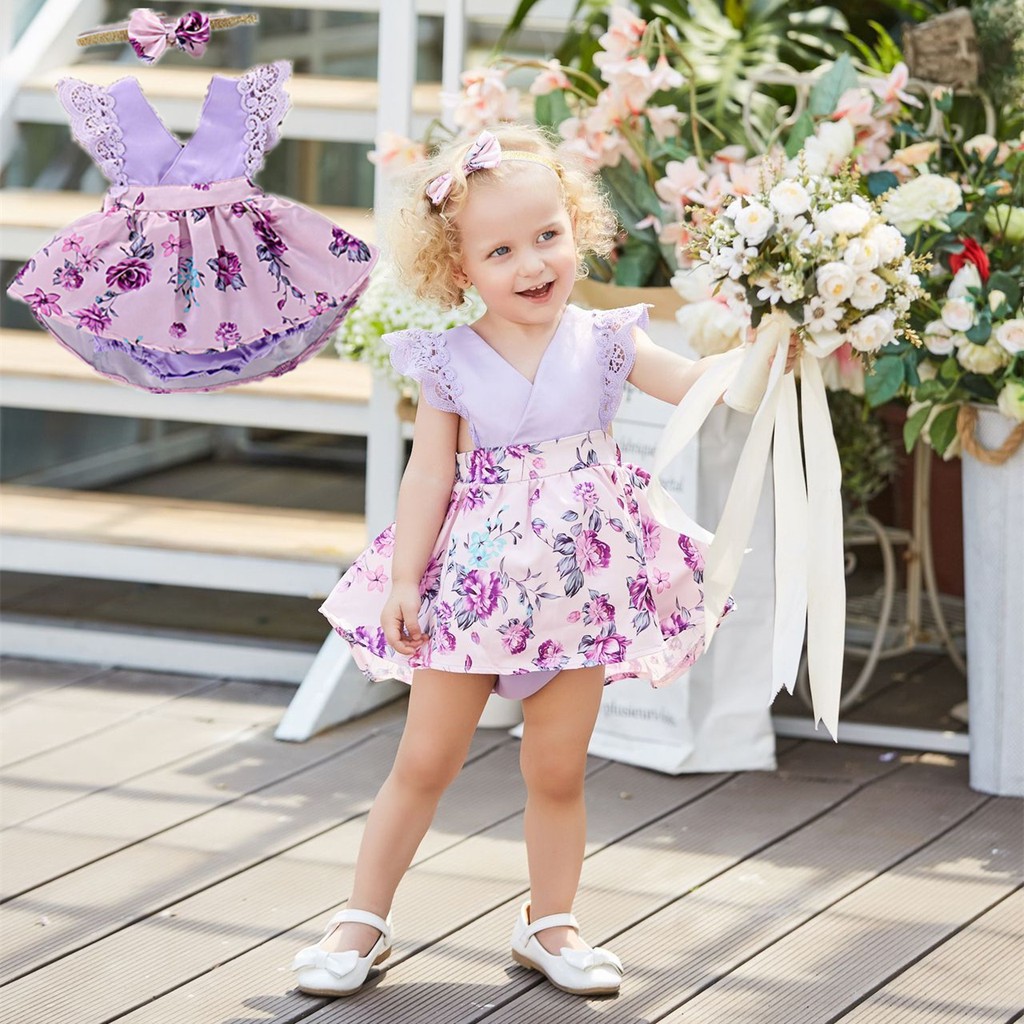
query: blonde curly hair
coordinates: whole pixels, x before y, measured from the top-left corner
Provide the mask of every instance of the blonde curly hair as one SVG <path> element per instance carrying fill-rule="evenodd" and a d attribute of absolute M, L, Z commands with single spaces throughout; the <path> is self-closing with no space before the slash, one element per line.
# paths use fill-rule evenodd
<path fill-rule="evenodd" d="M 464 139 L 434 154 L 426 163 L 416 165 L 403 177 L 404 194 L 388 227 L 388 246 L 400 280 L 418 297 L 445 309 L 453 309 L 464 303 L 465 287 L 459 283 L 461 240 L 456 218 L 472 187 L 500 181 L 523 163 L 514 161 L 467 175 L 462 166 L 475 139 Z M 503 151 L 517 150 L 535 153 L 551 161 L 559 177 L 564 205 L 572 221 L 578 260 L 577 277 L 586 277 L 586 255 L 606 256 L 611 252 L 617 227 L 616 218 L 595 176 L 558 154 L 548 137 L 537 127 L 519 125 L 502 125 L 491 129 Z M 445 172 L 452 176 L 451 192 L 440 206 L 434 206 L 425 193 L 430 181 Z"/>

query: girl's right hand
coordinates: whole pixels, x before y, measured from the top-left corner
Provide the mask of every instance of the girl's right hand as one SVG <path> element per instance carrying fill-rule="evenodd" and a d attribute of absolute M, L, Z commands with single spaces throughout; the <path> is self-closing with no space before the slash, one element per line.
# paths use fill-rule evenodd
<path fill-rule="evenodd" d="M 381 624 L 387 641 L 397 653 L 407 656 L 413 655 L 428 638 L 420 628 L 418 618 L 421 602 L 418 586 L 410 584 L 396 584 L 392 588 L 381 614 Z"/>

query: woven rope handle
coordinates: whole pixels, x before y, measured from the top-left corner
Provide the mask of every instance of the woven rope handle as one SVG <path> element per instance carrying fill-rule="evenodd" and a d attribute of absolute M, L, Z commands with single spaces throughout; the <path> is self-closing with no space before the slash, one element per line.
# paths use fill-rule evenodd
<path fill-rule="evenodd" d="M 127 41 L 128 37 L 127 22 L 120 25 L 103 26 L 78 35 L 76 42 L 81 47 Z M 235 15 L 231 14 L 210 15 L 210 30 L 221 30 L 247 24 L 258 24 L 259 16 L 253 13 Z"/>
<path fill-rule="evenodd" d="M 962 405 L 958 412 L 957 423 L 958 433 L 963 449 L 982 463 L 993 466 L 1002 465 L 1018 451 L 1024 442 L 1024 422 L 1017 424 L 1010 432 L 1000 447 L 993 449 L 986 448 L 977 438 L 975 433 L 978 416 L 977 410 L 968 405 Z"/>

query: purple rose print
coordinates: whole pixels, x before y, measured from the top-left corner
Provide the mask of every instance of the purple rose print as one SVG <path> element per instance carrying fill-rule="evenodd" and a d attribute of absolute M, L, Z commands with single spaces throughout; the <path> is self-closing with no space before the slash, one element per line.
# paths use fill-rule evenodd
<path fill-rule="evenodd" d="M 226 347 L 240 341 L 240 334 L 237 325 L 233 322 L 221 322 L 215 332 L 215 336 L 216 340 Z"/>
<path fill-rule="evenodd" d="M 449 653 L 455 650 L 456 644 L 456 638 L 447 625 L 441 624 L 435 626 L 433 636 L 433 643 L 439 653 Z"/>
<path fill-rule="evenodd" d="M 129 257 L 113 265 L 107 269 L 105 277 L 108 287 L 116 287 L 121 291 L 132 291 L 137 290 L 149 283 L 151 276 L 151 269 L 146 261 L 133 257 Z"/>
<path fill-rule="evenodd" d="M 469 471 L 471 479 L 486 484 L 505 482 L 507 479 L 508 471 L 498 463 L 498 453 L 495 449 L 485 448 L 475 448 L 469 454 Z"/>
<path fill-rule="evenodd" d="M 247 211 L 246 203 L 241 202 L 236 202 L 231 205 L 231 214 L 235 217 L 242 217 Z"/>
<path fill-rule="evenodd" d="M 592 599 L 583 605 L 583 621 L 589 625 L 602 624 L 614 621 L 615 610 L 607 594 L 597 594 L 591 590 Z"/>
<path fill-rule="evenodd" d="M 329 246 L 329 252 L 336 257 L 340 257 L 344 253 L 349 261 L 360 262 L 368 262 L 370 258 L 370 251 L 368 245 L 339 227 L 332 227 L 333 239 Z"/>
<path fill-rule="evenodd" d="M 169 334 L 173 337 L 177 339 L 184 337 L 188 330 L 183 322 L 174 322 L 168 327 Z"/>
<path fill-rule="evenodd" d="M 372 545 L 374 551 L 378 554 L 389 556 L 393 553 L 394 547 L 394 524 L 390 525 L 375 538 Z"/>
<path fill-rule="evenodd" d="M 262 216 L 253 223 L 254 232 L 269 256 L 279 260 L 288 249 L 288 247 L 272 225 L 269 215 L 263 213 Z"/>
<path fill-rule="evenodd" d="M 654 558 L 660 549 L 661 543 L 661 534 L 660 527 L 652 517 L 641 514 L 642 539 L 645 558 L 649 560 Z"/>
<path fill-rule="evenodd" d="M 207 266 L 216 273 L 215 289 L 223 292 L 230 288 L 237 291 L 245 287 L 245 283 L 241 271 L 241 264 L 237 254 L 228 250 L 222 244 L 218 249 L 218 257 L 207 259 Z"/>
<path fill-rule="evenodd" d="M 568 657 L 564 655 L 564 649 L 563 645 L 549 638 L 541 643 L 538 650 L 538 657 L 534 659 L 533 664 L 541 669 L 561 669 L 568 661 Z"/>
<path fill-rule="evenodd" d="M 194 10 L 187 13 L 180 18 L 175 27 L 175 37 L 179 46 L 191 54 L 198 48 L 197 56 L 201 56 L 206 45 L 210 38 L 210 24 L 209 17 L 204 13 Z"/>
<path fill-rule="evenodd" d="M 693 571 L 702 573 L 704 568 L 704 561 L 702 553 L 689 537 L 680 534 L 678 540 L 678 545 L 683 554 L 685 564 Z"/>
<path fill-rule="evenodd" d="M 470 570 L 462 580 L 459 591 L 462 595 L 467 609 L 475 619 L 487 619 L 494 611 L 501 593 L 500 578 L 498 574 L 493 572 L 486 573 L 476 570 Z"/>
<path fill-rule="evenodd" d="M 626 652 L 629 642 L 624 636 L 613 631 L 613 627 L 608 626 L 605 631 L 596 636 L 585 635 L 580 642 L 579 653 L 584 655 L 592 664 L 613 664 L 620 663 L 626 660 Z"/>
<path fill-rule="evenodd" d="M 677 635 L 688 629 L 692 628 L 693 623 L 690 620 L 690 615 L 688 611 L 678 608 L 673 614 L 661 620 L 660 624 L 660 628 L 662 635 L 668 637 Z"/>
<path fill-rule="evenodd" d="M 463 498 L 463 508 L 468 511 L 483 506 L 485 498 L 483 488 L 479 486 L 468 487 L 464 493 Z"/>
<path fill-rule="evenodd" d="M 576 561 L 581 571 L 586 575 L 608 567 L 610 559 L 610 546 L 599 539 L 596 532 L 592 530 L 583 530 L 576 541 Z"/>
<path fill-rule="evenodd" d="M 112 322 L 111 317 L 103 310 L 95 305 L 74 311 L 71 315 L 78 320 L 79 328 L 95 333 L 106 329 Z"/>
<path fill-rule="evenodd" d="M 499 628 L 499 632 L 503 635 L 502 643 L 506 651 L 512 655 L 521 654 L 525 649 L 529 640 L 533 635 L 529 625 L 515 617 Z"/>
<path fill-rule="evenodd" d="M 640 570 L 635 577 L 627 577 L 627 584 L 630 596 L 630 607 L 639 611 L 655 612 L 655 606 L 653 596 L 651 592 L 646 571 Z"/>
<path fill-rule="evenodd" d="M 441 573 L 441 561 L 436 555 L 431 557 L 421 578 L 419 586 L 419 590 L 421 597 L 435 596 L 438 591 Z"/>
<path fill-rule="evenodd" d="M 43 316 L 62 315 L 62 310 L 59 302 L 60 296 L 56 293 L 47 293 L 37 286 L 35 291 L 27 295 L 25 299 L 33 312 Z"/>
<path fill-rule="evenodd" d="M 78 267 L 65 260 L 65 267 L 56 269 L 54 272 L 52 283 L 63 288 L 68 291 L 78 290 L 83 285 L 83 277 Z"/>
<path fill-rule="evenodd" d="M 594 484 L 590 481 L 586 481 L 575 485 L 573 493 L 575 498 L 583 503 L 585 508 L 589 511 L 597 505 L 598 501 L 598 495 Z"/>
<path fill-rule="evenodd" d="M 364 626 L 358 626 L 352 639 L 354 643 L 364 647 L 374 655 L 383 658 L 386 652 L 386 643 L 383 628 L 378 626 L 371 630 Z"/>

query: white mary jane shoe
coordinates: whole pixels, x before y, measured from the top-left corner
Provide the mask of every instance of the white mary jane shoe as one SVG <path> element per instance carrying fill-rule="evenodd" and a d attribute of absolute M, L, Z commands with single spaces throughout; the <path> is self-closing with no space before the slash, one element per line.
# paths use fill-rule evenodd
<path fill-rule="evenodd" d="M 609 951 L 598 947 L 588 950 L 576 950 L 566 947 L 561 948 L 559 955 L 550 954 L 536 937 L 536 933 L 549 927 L 570 927 L 579 932 L 579 925 L 574 915 L 567 913 L 546 916 L 531 922 L 529 915 L 529 903 L 525 903 L 521 909 L 513 931 L 511 949 L 513 959 L 522 966 L 539 971 L 556 987 L 571 994 L 584 995 L 607 995 L 619 992 L 623 968 L 620 959 Z"/>
<path fill-rule="evenodd" d="M 325 939 L 340 922 L 355 922 L 365 924 L 378 929 L 382 933 L 366 956 L 360 957 L 357 950 L 329 952 L 316 945 L 304 948 L 294 958 L 291 969 L 298 972 L 297 987 L 306 994 L 332 997 L 350 995 L 363 985 L 371 968 L 387 959 L 392 951 L 392 925 L 390 913 L 386 920 L 372 913 L 353 909 L 344 909 L 333 916 L 328 924 L 324 934 Z"/>

